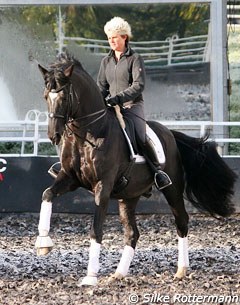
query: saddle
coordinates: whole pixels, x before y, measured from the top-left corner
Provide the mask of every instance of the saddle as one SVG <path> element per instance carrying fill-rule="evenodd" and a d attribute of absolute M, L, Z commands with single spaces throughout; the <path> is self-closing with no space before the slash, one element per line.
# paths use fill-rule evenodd
<path fill-rule="evenodd" d="M 119 108 L 115 106 L 116 115 L 121 126 L 124 135 L 128 145 L 130 153 L 130 160 L 131 160 L 127 169 L 123 176 L 117 182 L 114 187 L 113 192 L 118 193 L 122 191 L 128 184 L 131 177 L 131 171 L 134 164 L 142 164 L 147 162 L 144 156 L 140 154 L 139 146 L 137 142 L 136 131 L 134 123 L 131 119 L 127 118 L 123 118 Z M 157 155 L 160 164 L 164 164 L 166 160 L 163 148 L 161 143 L 158 137 L 152 129 L 146 123 L 146 137 L 148 137 L 148 141 L 151 141 Z M 151 189 L 149 192 L 142 195 L 148 198 L 151 196 Z"/>
<path fill-rule="evenodd" d="M 134 123 L 131 119 L 127 118 L 123 118 L 119 105 L 115 105 L 114 107 L 116 115 L 128 145 L 130 152 L 130 158 L 131 160 L 135 160 L 135 163 L 145 163 L 146 161 L 144 157 L 137 152 L 139 152 L 137 140 L 135 127 Z M 154 149 L 160 164 L 164 164 L 166 160 L 165 157 L 164 151 L 161 143 L 158 137 L 155 133 L 149 126 L 150 125 L 146 124 L 146 136 L 148 141 L 150 141 Z"/>
<path fill-rule="evenodd" d="M 125 126 L 125 130 L 124 134 L 130 151 L 130 157 L 131 159 L 135 159 L 135 163 L 145 163 L 146 161 L 144 156 L 142 155 L 137 142 L 136 132 L 135 128 L 134 123 L 131 119 L 127 118 L 124 118 Z M 146 124 L 146 136 L 153 146 L 158 157 L 159 162 L 160 164 L 164 164 L 166 160 L 165 158 L 165 154 L 163 148 L 163 147 L 158 137 L 154 131 L 150 128 L 148 124 Z"/>

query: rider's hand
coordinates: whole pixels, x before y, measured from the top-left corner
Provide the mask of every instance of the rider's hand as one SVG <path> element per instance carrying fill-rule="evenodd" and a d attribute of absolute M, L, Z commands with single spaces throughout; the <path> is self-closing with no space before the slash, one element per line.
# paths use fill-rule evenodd
<path fill-rule="evenodd" d="M 111 106 L 120 105 L 121 105 L 121 102 L 119 96 L 116 95 L 116 96 L 108 98 L 106 101 L 107 105 Z"/>

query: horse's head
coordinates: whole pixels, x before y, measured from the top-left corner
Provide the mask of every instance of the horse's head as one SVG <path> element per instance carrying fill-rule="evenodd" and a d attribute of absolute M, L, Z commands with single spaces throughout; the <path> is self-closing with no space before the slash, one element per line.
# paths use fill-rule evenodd
<path fill-rule="evenodd" d="M 40 65 L 38 66 L 44 78 L 45 84 L 44 96 L 47 102 L 48 108 L 49 123 L 48 124 L 48 136 L 54 145 L 59 143 L 66 127 L 73 132 L 72 128 L 74 125 L 74 129 L 82 130 L 87 127 L 88 129 L 92 126 L 92 130 L 98 130 L 99 125 L 94 124 L 106 115 L 106 107 L 101 93 L 96 83 L 88 73 L 83 68 L 80 62 L 67 53 L 63 53 L 58 56 L 57 61 L 49 66 L 48 70 Z"/>
<path fill-rule="evenodd" d="M 65 125 L 69 119 L 70 114 L 69 111 L 70 85 L 71 86 L 70 78 L 73 70 L 73 64 L 63 67 L 52 66 L 50 70 L 47 69 L 40 65 L 39 64 L 39 68 L 44 78 L 45 84 L 44 96 L 47 102 L 49 122 L 48 123 L 48 136 L 52 143 L 58 145 L 65 129 Z"/>

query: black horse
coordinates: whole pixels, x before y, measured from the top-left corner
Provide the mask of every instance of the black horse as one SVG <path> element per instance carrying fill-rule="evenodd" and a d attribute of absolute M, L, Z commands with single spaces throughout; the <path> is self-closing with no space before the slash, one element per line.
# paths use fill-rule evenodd
<path fill-rule="evenodd" d="M 150 192 L 153 182 L 153 175 L 150 167 L 146 164 L 132 162 L 129 157 L 129 148 L 113 109 L 107 108 L 99 90 L 96 84 L 89 74 L 85 71 L 79 61 L 68 55 L 63 54 L 57 61 L 47 69 L 39 65 L 40 70 L 45 80 L 45 88 L 44 95 L 47 102 L 49 116 L 48 135 L 53 144 L 61 145 L 61 169 L 53 184 L 43 192 L 39 224 L 39 235 L 36 242 L 37 254 L 45 254 L 54 246 L 48 235 L 52 208 L 52 201 L 55 197 L 82 187 L 92 192 L 95 199 L 95 212 L 90 236 L 91 240 L 89 256 L 88 272 L 82 283 L 88 285 L 95 285 L 97 281 L 97 274 L 99 270 L 99 256 L 103 233 L 103 225 L 110 198 L 118 199 L 120 219 L 124 227 L 125 237 L 125 245 L 121 259 L 117 269 L 111 279 L 126 277 L 132 259 L 139 235 L 135 218 L 135 210 L 140 197 Z M 179 257 L 176 277 L 181 278 L 185 276 L 188 265 L 188 247 L 187 243 L 188 223 L 188 215 L 185 210 L 183 194 L 185 193 L 188 200 L 196 207 L 213 215 L 228 216 L 235 210 L 231 202 L 236 175 L 225 163 L 217 152 L 215 143 L 207 141 L 202 138 L 193 138 L 179 132 L 169 130 L 157 122 L 147 122 L 161 140 L 166 156 L 165 170 L 172 180 L 172 185 L 162 191 L 172 210 L 177 228 Z M 122 179 L 128 174 L 128 183 L 122 188 Z"/>

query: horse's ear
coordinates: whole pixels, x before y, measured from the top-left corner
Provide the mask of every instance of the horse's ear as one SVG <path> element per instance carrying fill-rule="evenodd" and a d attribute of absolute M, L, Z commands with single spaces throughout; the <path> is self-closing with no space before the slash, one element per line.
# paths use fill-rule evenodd
<path fill-rule="evenodd" d="M 64 70 L 64 74 L 66 77 L 70 77 L 73 71 L 74 64 L 72 64 Z"/>
<path fill-rule="evenodd" d="M 48 70 L 39 64 L 38 63 L 38 67 L 43 76 L 45 76 L 45 74 L 49 72 Z"/>

